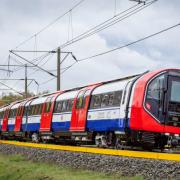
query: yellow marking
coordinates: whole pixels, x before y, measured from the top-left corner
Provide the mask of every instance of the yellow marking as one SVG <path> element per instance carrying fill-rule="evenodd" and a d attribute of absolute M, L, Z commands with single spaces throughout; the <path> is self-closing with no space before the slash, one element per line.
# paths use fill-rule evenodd
<path fill-rule="evenodd" d="M 55 150 L 72 151 L 77 152 L 90 153 L 106 155 L 122 156 L 138 158 L 145 158 L 150 159 L 165 160 L 176 161 L 180 162 L 180 154 L 159 153 L 155 152 L 145 152 L 126 150 L 122 150 L 106 149 L 102 149 L 85 147 L 67 146 L 60 145 L 46 144 L 39 144 L 23 142 L 12 141 L 0 140 L 0 143 L 3 144 L 7 144 L 20 146 L 37 148 L 50 149 Z"/>

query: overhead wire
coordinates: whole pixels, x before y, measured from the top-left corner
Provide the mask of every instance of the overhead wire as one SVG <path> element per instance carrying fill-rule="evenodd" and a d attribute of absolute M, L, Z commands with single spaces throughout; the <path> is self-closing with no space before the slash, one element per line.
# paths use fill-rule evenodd
<path fill-rule="evenodd" d="M 79 59 L 78 62 L 84 61 L 90 59 L 103 55 L 107 54 L 120 49 L 133 45 L 137 43 L 153 37 L 168 31 L 177 27 L 180 26 L 180 23 L 179 23 L 177 24 L 176 24 L 172 26 L 169 27 L 157 32 L 141 38 L 135 41 L 133 41 L 124 45 L 114 48 L 110 50 L 99 53 L 85 58 Z"/>
<path fill-rule="evenodd" d="M 111 26 L 123 20 L 128 18 L 133 15 L 148 7 L 157 1 L 159 0 L 153 0 L 145 4 L 137 4 L 119 13 L 115 16 L 114 16 L 99 24 L 90 29 L 83 33 L 79 35 L 65 43 L 60 45 L 59 47 L 63 49 L 64 48 L 74 43 L 91 36 Z"/>
<path fill-rule="evenodd" d="M 9 86 L 2 82 L 0 82 L 0 84 L 1 84 L 11 90 L 21 95 L 23 95 L 23 93 L 21 93 L 15 89 Z"/>
<path fill-rule="evenodd" d="M 74 38 L 73 38 L 64 44 L 60 45 L 60 48 L 63 48 L 71 44 L 88 37 L 104 29 L 109 27 L 110 26 L 114 24 L 108 24 L 111 23 L 117 23 L 117 22 L 114 22 L 114 19 L 115 17 L 112 17 L 90 29 L 83 33 L 79 35 Z M 121 12 L 116 15 L 116 19 L 115 19 L 116 21 L 119 20 L 119 21 L 127 18 L 132 15 L 151 5 L 153 3 L 157 1 L 158 0 L 152 0 L 152 1 L 146 4 L 146 7 L 144 4 L 139 6 L 139 3 L 135 5 L 134 5 L 127 9 Z M 69 27 L 71 23 L 72 24 L 72 18 L 70 13 L 69 20 Z M 68 29 L 68 39 L 70 35 L 70 26 Z M 69 66 L 67 70 L 64 71 L 66 71 L 72 67 L 73 66 Z M 72 26 L 71 24 L 71 32 L 72 30 Z M 119 19 L 119 18 L 123 18 L 124 19 Z M 140 6 L 137 8 L 135 7 Z M 96 29 L 99 28 L 100 26 L 100 29 Z M 131 10 L 130 12 L 128 11 Z M 124 15 L 122 16 L 119 15 Z M 74 62 L 73 65 L 75 64 Z M 118 18 L 117 20 L 117 16 Z M 127 14 L 124 14 L 125 13 Z M 128 17 L 127 16 L 128 14 Z"/>
<path fill-rule="evenodd" d="M 40 30 L 31 36 L 20 43 L 14 48 L 17 49 L 18 48 L 32 39 L 36 36 L 38 35 L 47 29 L 58 21 L 62 18 L 70 12 L 68 11 L 71 11 L 75 9 L 77 7 L 86 0 L 80 0 L 79 2 L 72 7 L 67 11 L 62 14 L 52 21 Z"/>
<path fill-rule="evenodd" d="M 145 5 L 141 5 L 140 7 L 134 9 L 133 8 L 138 6 L 138 4 L 135 5 L 122 12 L 121 12 L 116 15 L 114 14 L 115 16 L 111 18 L 110 18 L 102 23 L 99 24 L 85 32 L 79 35 L 74 38 L 73 37 L 72 17 L 72 13 L 70 17 L 71 21 L 71 34 L 72 38 L 70 41 L 68 37 L 68 39 L 69 41 L 59 46 L 62 48 L 63 48 L 71 44 L 81 40 L 88 37 L 113 25 L 122 20 L 127 18 L 127 17 L 131 16 L 136 13 L 147 7 L 153 3 L 157 1 L 158 0 L 154 0 Z M 66 68 L 64 68 L 64 72 L 63 70 L 62 74 L 64 73 L 77 63 L 78 62 L 74 62 L 74 63 Z M 38 33 L 40 33 L 44 31 L 43 28 L 42 30 L 35 34 L 33 35 L 38 35 Z M 118 16 L 124 14 L 122 13 L 127 13 L 122 16 L 118 17 Z M 81 59 L 77 61 L 79 62 L 83 60 L 84 59 Z M 70 9 L 67 13 L 69 12 L 70 13 L 72 9 Z M 133 10 L 129 12 L 127 11 L 131 10 L 132 8 Z M 85 1 L 83 0 L 78 3 Z M 54 77 L 55 78 L 50 78 L 52 79 L 56 78 Z M 19 46 L 15 47 L 18 48 L 18 47 Z M 70 36 L 69 34 L 68 36 Z M 115 2 L 116 4 L 116 1 Z"/>

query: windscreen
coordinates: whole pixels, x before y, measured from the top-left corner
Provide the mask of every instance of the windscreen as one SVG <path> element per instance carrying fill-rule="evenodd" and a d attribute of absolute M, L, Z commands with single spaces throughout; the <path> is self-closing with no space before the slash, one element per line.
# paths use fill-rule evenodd
<path fill-rule="evenodd" d="M 169 94 L 168 111 L 168 115 L 167 124 L 171 126 L 173 126 L 180 127 L 180 77 L 176 76 L 170 76 L 169 79 L 168 86 Z"/>
<path fill-rule="evenodd" d="M 180 104 L 180 78 L 179 81 L 176 81 L 172 80 L 171 89 L 170 101 L 177 102 L 179 102 Z"/>

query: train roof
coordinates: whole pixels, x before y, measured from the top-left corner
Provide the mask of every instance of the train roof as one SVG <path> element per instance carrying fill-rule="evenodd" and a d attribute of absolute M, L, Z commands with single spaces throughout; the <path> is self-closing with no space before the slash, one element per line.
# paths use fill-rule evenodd
<path fill-rule="evenodd" d="M 122 80 L 106 83 L 101 85 L 95 88 L 95 90 L 91 93 L 94 94 L 104 93 L 108 92 L 115 91 L 123 90 L 128 82 L 133 80 L 137 77 L 133 77 L 131 78 Z"/>
<path fill-rule="evenodd" d="M 59 95 L 56 100 L 57 101 L 68 99 L 72 99 L 77 95 L 78 91 L 79 90 L 75 90 L 71 91 L 65 92 Z"/>
<path fill-rule="evenodd" d="M 6 105 L 2 107 L 0 107 L 0 109 L 5 108 L 5 109 L 10 106 L 11 107 L 16 107 L 15 104 L 17 104 L 17 106 L 20 102 L 27 101 L 27 103 L 25 103 L 25 106 L 28 106 L 29 104 L 34 105 L 32 104 L 37 104 L 44 103 L 47 97 L 48 97 L 59 92 L 59 93 L 63 91 L 57 91 L 55 92 L 49 93 L 38 96 L 31 97 L 33 98 L 31 99 L 32 98 L 21 100 L 22 101 L 17 101 L 10 104 Z M 64 93 L 62 93 L 62 94 L 58 96 L 57 100 L 62 99 L 71 98 L 75 97 L 75 95 L 78 91 L 79 90 L 89 86 L 93 84 L 91 84 L 89 85 L 83 86 L 75 88 L 73 88 L 65 90 L 64 91 Z M 112 83 L 112 87 L 113 85 L 116 90 L 115 86 L 117 86 L 114 84 L 119 84 L 117 83 L 123 84 L 123 81 L 124 82 L 133 78 L 140 76 L 145 73 L 140 73 L 142 74 L 137 74 L 130 76 L 123 77 L 121 78 L 108 81 L 101 82 L 101 83 L 103 87 L 102 86 L 102 90 L 106 86 L 105 86 L 103 86 L 107 84 Z M 120 83 L 121 81 L 122 83 Z M 107 86 L 107 87 L 108 87 L 108 85 Z"/>

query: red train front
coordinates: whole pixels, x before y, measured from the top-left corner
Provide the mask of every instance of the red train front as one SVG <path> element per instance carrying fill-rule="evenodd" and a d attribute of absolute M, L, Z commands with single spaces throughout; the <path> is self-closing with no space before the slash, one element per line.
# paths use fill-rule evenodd
<path fill-rule="evenodd" d="M 147 73 L 140 77 L 134 85 L 133 89 L 134 93 L 133 93 L 131 99 L 132 105 L 131 103 L 130 122 L 130 129 L 140 133 L 140 140 L 146 144 L 157 146 L 163 146 L 167 144 L 175 146 L 178 145 L 180 138 L 179 139 L 180 131 L 180 70 L 176 69 L 165 69 L 167 70 L 154 71 Z"/>

